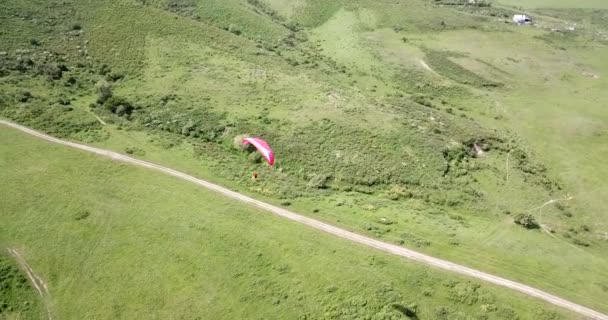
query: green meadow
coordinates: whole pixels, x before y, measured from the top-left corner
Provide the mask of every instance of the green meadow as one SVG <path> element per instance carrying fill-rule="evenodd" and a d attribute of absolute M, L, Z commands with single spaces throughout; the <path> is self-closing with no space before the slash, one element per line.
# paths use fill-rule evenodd
<path fill-rule="evenodd" d="M 558 309 L 512 292 L 412 263 L 320 233 L 228 199 L 175 178 L 41 141 L 10 129 L 0 128 L 0 137 L 11 144 L 2 144 L 2 201 L 1 231 L 3 243 L 20 250 L 27 261 L 48 284 L 52 314 L 57 318 L 152 319 L 156 318 L 219 319 L 251 318 L 260 319 L 341 319 L 364 318 L 377 319 L 426 318 L 566 319 L 575 317 Z M 28 313 L 9 313 L 7 319 L 30 319 Z"/>

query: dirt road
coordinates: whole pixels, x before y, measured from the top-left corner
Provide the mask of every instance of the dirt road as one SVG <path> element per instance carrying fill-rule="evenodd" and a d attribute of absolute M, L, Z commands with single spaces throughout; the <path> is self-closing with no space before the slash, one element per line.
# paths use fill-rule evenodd
<path fill-rule="evenodd" d="M 601 313 L 526 285 L 486 273 L 398 246 L 390 244 L 348 231 L 322 222 L 246 196 L 217 185 L 169 168 L 133 158 L 122 154 L 85 145 L 58 139 L 17 124 L 6 121 L 0 119 L 0 124 L 11 127 L 48 141 L 78 149 L 90 152 L 116 160 L 163 172 L 206 188 L 220 193 L 226 196 L 257 207 L 283 217 L 306 225 L 311 227 L 364 245 L 396 255 L 427 265 L 461 274 L 515 290 L 530 296 L 535 297 L 593 319 L 608 320 L 608 315 Z"/>

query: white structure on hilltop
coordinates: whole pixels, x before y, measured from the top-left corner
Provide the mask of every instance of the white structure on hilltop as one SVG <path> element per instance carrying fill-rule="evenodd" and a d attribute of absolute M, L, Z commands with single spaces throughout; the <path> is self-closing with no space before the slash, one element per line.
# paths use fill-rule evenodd
<path fill-rule="evenodd" d="M 532 23 L 532 19 L 526 15 L 514 15 L 512 19 L 513 21 L 514 22 L 518 24 L 530 24 Z"/>

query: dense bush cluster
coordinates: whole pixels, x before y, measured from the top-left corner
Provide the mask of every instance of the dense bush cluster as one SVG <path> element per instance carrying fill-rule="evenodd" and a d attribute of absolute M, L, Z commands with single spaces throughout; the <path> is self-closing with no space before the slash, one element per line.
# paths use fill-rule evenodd
<path fill-rule="evenodd" d="M 528 229 L 539 229 L 540 227 L 539 223 L 538 223 L 533 215 L 529 214 L 517 214 L 513 219 L 515 223 L 524 227 Z"/>

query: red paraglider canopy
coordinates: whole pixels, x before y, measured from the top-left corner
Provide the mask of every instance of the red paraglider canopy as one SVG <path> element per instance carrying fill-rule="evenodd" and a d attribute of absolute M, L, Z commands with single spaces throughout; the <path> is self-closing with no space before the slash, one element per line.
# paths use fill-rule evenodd
<path fill-rule="evenodd" d="M 250 144 L 256 147 L 256 148 L 264 157 L 271 166 L 274 165 L 275 160 L 273 151 L 270 147 L 267 142 L 259 138 L 246 138 L 242 140 L 244 144 Z"/>

